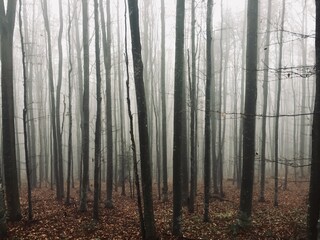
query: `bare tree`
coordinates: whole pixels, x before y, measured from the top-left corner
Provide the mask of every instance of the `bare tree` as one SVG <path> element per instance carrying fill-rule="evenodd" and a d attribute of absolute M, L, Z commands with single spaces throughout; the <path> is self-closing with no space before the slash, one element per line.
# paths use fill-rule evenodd
<path fill-rule="evenodd" d="M 315 42 L 316 64 L 316 90 L 314 112 L 313 118 L 312 133 L 312 154 L 311 171 L 309 193 L 308 218 L 307 217 L 308 231 L 308 239 L 313 240 L 318 240 L 320 234 L 319 230 L 320 202 L 320 184 L 319 186 L 320 178 L 320 147 L 319 149 L 320 143 L 320 1 L 316 1 L 316 35 Z M 318 224 L 318 230 L 317 227 L 317 222 Z"/>
<path fill-rule="evenodd" d="M 210 120 L 211 90 L 212 66 L 212 55 L 211 57 L 212 49 L 211 51 L 212 45 L 212 15 L 213 1 L 209 0 L 207 2 L 207 17 L 206 28 L 207 26 L 206 33 L 207 37 L 206 41 L 207 41 L 206 45 L 207 47 L 206 52 L 207 60 L 206 79 L 206 83 L 205 116 L 205 148 L 204 171 L 204 221 L 207 222 L 209 221 L 209 211 L 210 189 L 211 166 L 210 159 L 211 161 L 210 148 L 210 132 L 211 134 Z"/>
<path fill-rule="evenodd" d="M 82 106 L 83 108 L 82 112 L 83 116 L 82 131 L 82 165 L 83 163 L 82 172 L 81 196 L 80 199 L 80 211 L 87 211 L 87 192 L 89 184 L 89 43 L 88 28 L 89 28 L 88 24 L 89 20 L 88 15 L 88 0 L 82 0 L 83 24 L 83 69 L 84 73 L 83 78 L 84 82 L 83 95 L 83 102 Z"/>
<path fill-rule="evenodd" d="M 172 233 L 175 235 L 181 235 L 182 213 L 182 186 L 181 181 L 182 161 L 182 138 L 183 136 L 181 123 L 183 116 L 182 117 L 183 105 L 183 97 L 184 59 L 184 29 L 185 7 L 185 0 L 177 0 L 176 11 L 176 28 L 175 59 L 175 64 L 174 103 L 174 128 L 173 151 L 173 210 Z"/>
<path fill-rule="evenodd" d="M 145 92 L 143 77 L 143 66 L 141 54 L 141 44 L 140 40 L 139 19 L 139 15 L 138 4 L 137 0 L 128 0 L 128 4 L 130 24 L 131 30 L 132 52 L 134 69 L 134 74 L 136 93 L 136 99 L 138 111 L 139 142 L 140 144 L 141 168 L 142 185 L 142 189 L 144 208 L 145 235 L 147 239 L 156 239 L 156 231 L 155 227 L 153 206 L 152 193 L 152 188 L 151 165 L 149 142 L 148 125 L 147 110 Z"/>
<path fill-rule="evenodd" d="M 0 0 L 0 16 L 1 50 L 1 73 L 2 107 L 2 120 L 3 156 L 6 196 L 8 211 L 8 218 L 13 221 L 21 220 L 21 213 L 19 196 L 18 183 L 16 160 L 15 143 L 14 111 L 13 86 L 13 35 L 15 23 L 16 0 L 8 1 L 6 11 L 5 8 L 4 1 Z"/>
<path fill-rule="evenodd" d="M 241 188 L 240 199 L 240 209 L 239 222 L 240 226 L 246 226 L 251 222 L 252 202 L 253 185 L 254 175 L 255 145 L 255 119 L 256 109 L 257 87 L 257 40 L 258 18 L 258 8 L 259 2 L 255 0 L 249 0 L 247 14 L 248 23 L 247 28 L 247 42 L 246 65 L 246 83 L 245 106 L 245 117 L 243 121 L 243 164 Z"/>

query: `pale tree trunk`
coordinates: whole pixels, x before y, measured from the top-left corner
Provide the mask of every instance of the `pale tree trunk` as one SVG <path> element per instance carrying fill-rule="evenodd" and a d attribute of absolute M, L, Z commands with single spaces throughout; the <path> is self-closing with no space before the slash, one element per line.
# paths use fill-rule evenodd
<path fill-rule="evenodd" d="M 268 13 L 267 22 L 266 39 L 264 57 L 264 70 L 263 91 L 263 110 L 262 124 L 261 157 L 261 169 L 260 190 L 259 202 L 264 202 L 265 200 L 265 195 L 264 197 L 265 189 L 265 183 L 266 153 L 266 124 L 267 116 L 266 118 L 267 111 L 268 101 L 268 84 L 269 78 L 268 80 L 269 66 L 270 39 L 271 15 L 271 8 L 272 10 L 271 0 L 268 0 Z"/>
<path fill-rule="evenodd" d="M 281 92 L 282 68 L 283 42 L 282 44 L 283 38 L 284 25 L 285 9 L 285 0 L 283 0 L 282 3 L 282 8 L 281 25 L 279 43 L 279 52 L 278 73 L 278 77 L 277 98 L 276 110 L 275 127 L 275 175 L 274 204 L 274 206 L 278 206 L 278 174 L 279 144 L 279 116 L 280 112 Z"/>
<path fill-rule="evenodd" d="M 52 146 L 53 144 L 52 158 L 54 167 L 54 173 L 56 185 L 56 190 L 57 200 L 62 200 L 62 194 L 61 196 L 60 186 L 58 166 L 58 160 L 59 156 L 58 149 L 58 134 L 56 124 L 56 117 L 55 98 L 54 94 L 53 73 L 52 53 L 51 42 L 51 33 L 49 23 L 47 8 L 47 0 L 44 0 L 40 3 L 42 3 L 43 11 L 43 15 L 47 34 L 47 38 L 48 64 L 48 73 L 50 97 L 50 109 L 51 113 L 50 116 L 52 131 Z"/>

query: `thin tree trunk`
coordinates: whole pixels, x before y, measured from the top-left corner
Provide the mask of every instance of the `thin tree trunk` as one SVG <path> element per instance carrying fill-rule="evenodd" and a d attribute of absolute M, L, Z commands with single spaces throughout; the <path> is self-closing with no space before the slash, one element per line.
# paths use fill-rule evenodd
<path fill-rule="evenodd" d="M 271 15 L 271 8 L 272 10 L 271 0 L 268 0 L 268 13 L 267 22 L 266 39 L 264 57 L 264 70 L 263 91 L 263 111 L 262 124 L 261 157 L 261 170 L 260 191 L 259 201 L 264 203 L 265 199 L 265 195 L 264 197 L 265 189 L 265 179 L 266 157 L 266 122 L 267 118 L 266 116 L 267 112 L 268 100 L 268 84 L 269 78 L 268 80 L 269 64 L 270 39 Z"/>
<path fill-rule="evenodd" d="M 279 53 L 278 74 L 278 79 L 277 100 L 276 110 L 275 127 L 275 177 L 274 202 L 274 206 L 278 206 L 278 163 L 279 155 L 278 151 L 279 147 L 279 136 L 278 138 L 279 132 L 279 118 L 280 110 L 281 94 L 282 66 L 283 42 L 282 44 L 283 38 L 284 25 L 285 9 L 285 0 L 282 0 L 282 13 L 281 24 L 279 44 Z"/>
<path fill-rule="evenodd" d="M 83 78 L 84 82 L 83 95 L 83 102 L 82 106 L 83 108 L 82 137 L 82 165 L 83 163 L 82 172 L 81 196 L 80 199 L 80 211 L 87 211 L 87 192 L 89 185 L 89 47 L 88 28 L 89 28 L 88 24 L 89 20 L 88 15 L 88 0 L 82 0 L 83 24 L 83 67 L 84 73 Z"/>
<path fill-rule="evenodd" d="M 23 36 L 22 29 L 22 5 L 21 0 L 19 0 L 19 28 L 22 56 L 23 73 L 24 95 L 24 100 L 23 119 L 24 141 L 25 158 L 26 164 L 27 185 L 28 193 L 28 220 L 31 221 L 33 217 L 32 206 L 32 200 L 31 183 L 30 164 L 29 160 L 30 161 L 28 153 L 28 147 L 29 145 L 27 133 L 27 125 L 28 117 L 27 119 L 28 114 L 27 103 L 27 76 L 25 60 L 26 59 L 25 54 L 25 49 Z"/>
<path fill-rule="evenodd" d="M 211 131 L 210 124 L 210 113 L 211 93 L 212 61 L 211 51 L 212 45 L 212 15 L 213 1 L 209 0 L 207 2 L 207 10 L 206 37 L 207 35 L 206 42 L 207 47 L 206 52 L 207 61 L 206 78 L 206 85 L 205 108 L 205 147 L 204 170 L 204 222 L 208 222 L 210 218 L 209 215 L 209 211 L 210 189 L 211 166 L 210 159 L 211 161 L 210 152 L 210 135 Z"/>

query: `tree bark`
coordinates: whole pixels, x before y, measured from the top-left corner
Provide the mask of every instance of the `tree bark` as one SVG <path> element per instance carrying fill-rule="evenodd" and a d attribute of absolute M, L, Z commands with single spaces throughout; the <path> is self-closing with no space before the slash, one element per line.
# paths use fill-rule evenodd
<path fill-rule="evenodd" d="M 173 149 L 173 210 L 172 231 L 173 235 L 181 235 L 182 215 L 182 188 L 181 177 L 182 167 L 182 142 L 183 142 L 182 138 L 183 136 L 181 123 L 182 119 L 183 103 L 182 104 L 183 96 L 183 92 L 184 53 L 184 29 L 185 7 L 185 0 L 177 0 L 176 11 L 176 27 L 175 58 L 175 72 L 174 95 L 174 126 Z"/>
<path fill-rule="evenodd" d="M 83 163 L 82 172 L 81 197 L 80 198 L 80 211 L 87 211 L 87 192 L 89 185 L 89 45 L 88 28 L 89 28 L 88 24 L 89 20 L 88 15 L 88 0 L 82 0 L 83 24 L 83 72 L 84 70 L 83 80 L 84 80 L 82 112 L 83 116 L 82 131 L 82 165 Z"/>
<path fill-rule="evenodd" d="M 210 143 L 210 135 L 211 131 L 210 122 L 210 117 L 211 89 L 212 67 L 212 58 L 211 53 L 212 45 L 212 15 L 213 1 L 209 0 L 207 2 L 207 14 L 206 33 L 207 37 L 206 42 L 207 49 L 206 50 L 207 63 L 206 76 L 206 85 L 205 108 L 205 148 L 204 171 L 204 221 L 208 223 L 210 218 L 209 215 L 209 210 L 210 190 L 211 164 L 210 159 L 211 161 L 210 148 L 211 150 Z"/>
<path fill-rule="evenodd" d="M 309 191 L 308 217 L 307 219 L 308 229 L 308 240 L 316 240 L 318 235 L 320 235 L 320 231 L 317 227 L 317 223 L 319 219 L 320 203 L 320 165 L 320 107 L 320 1 L 316 0 L 315 2 L 316 6 L 316 35 L 315 42 L 316 64 L 316 90 L 314 110 L 312 130 L 312 154 L 311 171 Z"/>
<path fill-rule="evenodd" d="M 149 142 L 148 125 L 147 110 L 145 92 L 143 77 L 143 66 L 141 54 L 141 44 L 140 40 L 139 19 L 139 15 L 138 4 L 137 0 L 128 0 L 129 13 L 131 32 L 132 50 L 134 70 L 134 74 L 136 93 L 136 99 L 138 111 L 139 142 L 140 146 L 141 170 L 142 186 L 142 190 L 144 206 L 144 211 L 145 235 L 147 239 L 153 239 L 157 238 L 155 226 L 153 205 L 152 194 L 152 188 L 151 165 Z"/>
<path fill-rule="evenodd" d="M 248 5 L 247 17 L 248 21 L 247 30 L 247 42 L 246 65 L 246 82 L 245 105 L 245 109 L 243 123 L 243 164 L 240 199 L 240 207 L 239 224 L 242 226 L 246 226 L 251 223 L 252 201 L 254 174 L 255 146 L 255 117 L 256 111 L 257 89 L 257 41 L 258 19 L 258 8 L 259 2 L 255 0 L 249 0 Z"/>

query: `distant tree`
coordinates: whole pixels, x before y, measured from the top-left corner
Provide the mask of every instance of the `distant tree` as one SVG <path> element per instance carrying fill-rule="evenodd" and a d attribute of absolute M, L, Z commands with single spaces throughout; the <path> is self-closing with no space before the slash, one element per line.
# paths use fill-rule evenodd
<path fill-rule="evenodd" d="M 63 11 L 62 0 L 59 0 L 59 23 L 58 44 L 58 54 L 59 58 L 58 67 L 58 72 L 56 96 L 56 122 L 57 132 L 58 150 L 58 154 L 57 158 L 58 162 L 58 178 L 59 184 L 56 186 L 60 186 L 59 187 L 58 191 L 60 192 L 59 194 L 62 198 L 64 195 L 64 189 L 63 158 L 62 137 L 63 132 L 62 134 L 63 125 L 61 128 L 60 119 L 60 107 L 61 91 L 62 83 L 63 61 L 63 51 L 62 47 L 63 25 Z"/>
<path fill-rule="evenodd" d="M 269 59 L 270 45 L 269 47 L 270 42 L 271 12 L 272 4 L 271 0 L 268 0 L 268 11 L 267 22 L 266 39 L 264 57 L 264 70 L 263 91 L 263 115 L 262 120 L 261 153 L 261 171 L 260 188 L 260 192 L 259 201 L 264 202 L 265 200 L 264 191 L 265 193 L 265 170 L 266 160 L 265 162 L 266 156 L 266 122 L 267 118 L 266 118 L 268 102 L 267 100 L 268 98 L 268 80 L 269 82 L 268 75 Z"/>
<path fill-rule="evenodd" d="M 165 52 L 165 45 L 166 47 L 165 36 L 166 31 L 165 24 L 165 11 L 164 0 L 161 0 L 161 50 L 162 48 L 161 55 L 161 85 L 162 117 L 162 169 L 163 177 L 162 175 L 163 185 L 162 193 L 163 197 L 163 200 L 166 201 L 168 200 L 168 186 L 167 165 L 167 133 L 166 100 L 166 84 L 165 71 L 166 67 L 165 62 L 166 57 Z"/>
<path fill-rule="evenodd" d="M 281 93 L 281 79 L 282 69 L 283 41 L 284 22 L 285 8 L 285 0 L 282 0 L 282 8 L 281 25 L 279 43 L 279 52 L 278 73 L 278 80 L 277 97 L 276 110 L 275 127 L 274 132 L 275 130 L 275 185 L 274 202 L 274 206 L 278 206 L 278 162 L 279 156 L 278 158 L 279 152 L 279 138 L 279 115 L 280 111 Z"/>
<path fill-rule="evenodd" d="M 70 10 L 70 0 L 68 0 L 68 21 L 69 19 L 68 26 L 67 38 L 68 42 L 68 56 L 69 60 L 68 79 L 68 88 L 69 104 L 68 108 L 69 114 L 69 120 L 68 141 L 68 152 L 67 173 L 67 193 L 65 202 L 66 204 L 70 204 L 70 195 L 71 179 L 71 175 L 73 158 L 73 154 L 72 133 L 72 79 L 71 75 L 73 70 L 72 58 L 71 53 L 71 28 L 72 20 Z"/>
<path fill-rule="evenodd" d="M 52 128 L 51 132 L 52 136 L 52 158 L 53 164 L 54 174 L 56 185 L 56 190 L 57 200 L 62 200 L 61 190 L 59 178 L 59 170 L 58 161 L 59 155 L 58 150 L 59 152 L 58 145 L 58 135 L 56 121 L 56 114 L 55 100 L 54 87 L 53 72 L 52 51 L 51 36 L 51 32 L 49 22 L 47 2 L 47 0 L 43 0 L 41 1 L 46 33 L 47 31 L 47 41 L 48 63 L 48 72 L 50 103 L 50 119 Z"/>
<path fill-rule="evenodd" d="M 106 105 L 106 123 L 107 145 L 107 190 L 106 188 L 107 194 L 105 206 L 108 208 L 112 208 L 113 206 L 112 198 L 113 182 L 113 145 L 112 122 L 112 108 L 111 85 L 111 20 L 110 5 L 110 1 L 107 1 L 107 26 L 105 26 L 105 22 L 103 6 L 103 1 L 100 1 L 101 24 L 102 26 L 102 38 L 103 48 L 104 64 L 106 72 L 106 96 L 107 100 Z"/>
<path fill-rule="evenodd" d="M 320 202 L 320 147 L 319 149 L 320 143 L 320 0 L 315 0 L 316 8 L 316 36 L 315 41 L 316 65 L 316 87 L 315 100 L 313 120 L 312 131 L 312 148 L 311 171 L 309 193 L 308 216 L 307 220 L 308 228 L 308 236 L 309 240 L 315 240 L 319 239 L 320 233 L 319 227 L 317 230 L 317 224 L 319 220 Z"/>
<path fill-rule="evenodd" d="M 156 239 L 157 237 L 155 226 L 153 206 L 152 193 L 152 188 L 151 165 L 149 142 L 147 110 L 145 92 L 143 77 L 143 64 L 141 54 L 141 46 L 139 24 L 139 17 L 138 0 L 128 0 L 128 4 L 130 24 L 131 30 L 132 52 L 134 69 L 134 74 L 136 94 L 136 98 L 138 113 L 139 140 L 140 146 L 141 170 L 142 185 L 142 189 L 144 208 L 145 235 L 147 239 Z"/>
<path fill-rule="evenodd" d="M 182 213 L 182 186 L 181 181 L 182 161 L 182 141 L 183 136 L 181 123 L 182 119 L 183 103 L 182 104 L 183 99 L 184 63 L 184 29 L 185 7 L 185 0 L 177 0 L 176 9 L 176 31 L 175 54 L 175 72 L 174 95 L 174 121 L 173 154 L 173 212 L 172 231 L 173 235 L 181 235 Z"/>
<path fill-rule="evenodd" d="M 2 103 L 2 122 L 3 154 L 3 158 L 5 182 L 6 197 L 8 212 L 8 218 L 13 221 L 21 220 L 21 213 L 19 196 L 17 168 L 15 146 L 15 134 L 14 115 L 13 82 L 13 35 L 15 23 L 16 4 L 17 0 L 7 1 L 7 8 L 5 11 L 5 5 L 3 0 L 0 0 L 0 17 L 1 51 L 1 81 Z"/>
<path fill-rule="evenodd" d="M 205 148 L 204 171 L 204 221 L 207 222 L 209 221 L 209 207 L 210 193 L 211 161 L 210 148 L 211 150 L 210 137 L 211 130 L 210 123 L 210 117 L 211 115 L 210 110 L 211 98 L 210 100 L 211 94 L 211 89 L 212 67 L 212 55 L 211 57 L 212 49 L 212 15 L 213 1 L 209 0 L 207 2 L 207 15 L 206 32 L 207 40 L 206 47 L 207 45 L 206 54 L 207 59 L 206 80 L 206 85 L 205 108 Z"/>
<path fill-rule="evenodd" d="M 196 102 L 196 60 L 195 27 L 196 23 L 195 16 L 195 0 L 192 0 L 191 3 L 191 60 L 191 64 L 190 89 L 190 118 L 190 187 L 189 206 L 188 208 L 190 213 L 194 213 L 194 205 L 196 194 L 196 183 L 197 155 L 196 132 L 197 130 L 196 121 L 197 113 L 195 104 Z"/>
<path fill-rule="evenodd" d="M 88 0 L 82 0 L 83 23 L 82 27 L 83 27 L 83 70 L 84 71 L 83 78 L 84 82 L 82 112 L 83 116 L 82 129 L 82 165 L 83 163 L 82 172 L 81 196 L 80 199 L 80 211 L 87 211 L 87 192 L 89 185 L 89 125 L 89 39 L 89 35 L 88 27 L 89 29 L 88 4 Z"/>
<path fill-rule="evenodd" d="M 240 199 L 240 203 L 239 226 L 247 226 L 251 221 L 252 203 L 252 199 L 254 175 L 255 145 L 255 117 L 256 111 L 257 89 L 257 41 L 258 19 L 258 11 L 259 1 L 253 0 L 249 0 L 248 3 L 247 18 L 248 22 L 247 29 L 247 41 L 246 64 L 246 83 L 245 104 L 245 108 L 243 124 L 243 164 L 241 188 Z"/>
<path fill-rule="evenodd" d="M 24 144 L 25 156 L 27 178 L 28 200 L 28 220 L 32 220 L 33 216 L 32 207 L 32 198 L 31 193 L 32 189 L 31 183 L 30 164 L 30 160 L 28 150 L 28 134 L 27 127 L 28 118 L 27 97 L 28 92 L 27 89 L 27 79 L 26 62 L 25 64 L 26 58 L 25 54 L 26 56 L 25 50 L 23 33 L 22 24 L 22 5 L 21 0 L 19 0 L 19 28 L 21 47 L 22 55 L 23 77 L 24 92 L 23 96 L 24 98 L 23 119 Z"/>

